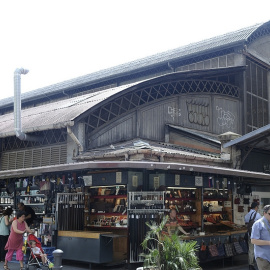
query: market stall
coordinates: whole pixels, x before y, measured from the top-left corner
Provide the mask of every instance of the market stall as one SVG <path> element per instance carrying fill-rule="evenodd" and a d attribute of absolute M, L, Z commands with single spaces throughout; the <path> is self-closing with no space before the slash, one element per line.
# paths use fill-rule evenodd
<path fill-rule="evenodd" d="M 228 243 L 234 246 L 234 241 L 242 244 L 245 228 L 236 218 L 248 211 L 247 201 L 259 200 L 259 196 L 248 194 L 242 195 L 238 194 L 239 179 L 210 174 L 198 175 L 184 171 L 180 174 L 176 172 L 159 171 L 155 173 L 151 171 L 115 170 L 86 170 L 78 172 L 55 173 L 44 177 L 31 177 L 27 185 L 23 187 L 24 179 L 16 179 L 14 192 L 10 194 L 6 193 L 6 187 L 2 189 L 3 202 L 12 202 L 16 209 L 16 203 L 20 201 L 35 208 L 39 217 L 35 225 L 37 229 L 37 236 L 41 238 L 44 247 L 56 247 L 64 250 L 64 259 L 69 259 L 90 263 L 115 263 L 127 260 L 131 263 L 143 262 L 140 253 L 142 253 L 141 244 L 148 229 L 145 222 L 155 221 L 159 223 L 172 207 L 176 209 L 178 222 L 190 235 L 186 240 L 196 240 L 200 248 L 203 243 L 209 247 L 211 243 L 224 245 Z M 89 256 L 87 250 L 81 250 L 78 255 L 70 254 L 75 242 L 76 246 L 87 242 L 96 252 L 97 256 Z M 208 256 L 208 259 L 220 259 L 221 256 Z M 106 260 L 103 256 L 102 251 L 106 245 Z M 235 251 L 231 257 L 237 255 Z M 245 212 L 241 212 L 242 206 Z M 224 259 L 230 256 L 224 255 Z"/>

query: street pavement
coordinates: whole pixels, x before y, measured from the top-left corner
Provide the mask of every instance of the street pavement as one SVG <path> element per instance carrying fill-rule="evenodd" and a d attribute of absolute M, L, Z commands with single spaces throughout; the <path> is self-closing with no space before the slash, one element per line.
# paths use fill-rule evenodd
<path fill-rule="evenodd" d="M 218 260 L 209 262 L 202 264 L 201 265 L 202 269 L 205 270 L 215 270 L 219 269 L 226 270 L 248 270 L 247 257 L 247 255 L 242 255 L 235 257 L 233 261 L 229 259 L 224 260 L 224 264 L 222 260 Z M 92 264 L 92 270 L 125 270 L 129 269 L 132 270 L 136 270 L 136 268 L 142 266 L 140 265 L 129 265 L 125 264 L 112 266 L 104 265 Z M 68 261 L 64 260 L 62 264 L 63 266 L 62 270 L 79 270 L 90 269 L 89 264 L 72 261 Z M 10 270 L 20 270 L 19 263 L 12 263 L 10 262 L 8 266 Z M 4 262 L 0 262 L 0 269 L 3 269 Z M 49 268 L 47 268 L 45 266 L 44 270 Z M 34 266 L 32 269 L 35 270 Z"/>

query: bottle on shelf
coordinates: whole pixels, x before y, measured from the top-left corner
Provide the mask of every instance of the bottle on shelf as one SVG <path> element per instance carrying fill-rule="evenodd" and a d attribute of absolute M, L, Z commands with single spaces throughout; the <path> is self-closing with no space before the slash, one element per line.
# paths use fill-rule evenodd
<path fill-rule="evenodd" d="M 28 181 L 26 189 L 26 194 L 30 195 L 30 182 Z"/>

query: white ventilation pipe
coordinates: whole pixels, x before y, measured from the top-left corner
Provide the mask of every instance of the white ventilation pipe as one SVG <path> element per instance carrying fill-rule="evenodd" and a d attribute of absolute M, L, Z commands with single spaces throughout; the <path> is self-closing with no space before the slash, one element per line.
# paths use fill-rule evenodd
<path fill-rule="evenodd" d="M 79 149 L 79 153 L 82 153 L 84 151 L 83 146 L 81 143 L 72 131 L 70 126 L 67 126 L 67 132 L 72 139 L 77 145 Z"/>
<path fill-rule="evenodd" d="M 14 128 L 16 136 L 17 137 L 21 140 L 30 141 L 37 141 L 41 139 L 37 137 L 28 135 L 23 132 L 22 133 L 21 118 L 21 74 L 26 74 L 30 71 L 29 70 L 21 68 L 17 68 L 14 72 Z"/>

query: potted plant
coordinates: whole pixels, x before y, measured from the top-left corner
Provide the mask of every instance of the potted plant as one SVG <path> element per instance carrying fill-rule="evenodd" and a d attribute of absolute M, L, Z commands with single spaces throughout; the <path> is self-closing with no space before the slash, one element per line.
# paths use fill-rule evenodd
<path fill-rule="evenodd" d="M 142 246 L 144 250 L 144 254 L 140 254 L 144 257 L 144 269 L 155 270 L 184 270 L 201 269 L 199 266 L 199 261 L 196 255 L 197 246 L 196 248 L 197 241 L 184 241 L 176 234 L 169 236 L 162 233 L 164 227 L 167 221 L 168 217 L 164 217 L 159 225 L 156 222 L 146 223 L 149 229 L 143 242 L 142 241 Z"/>

